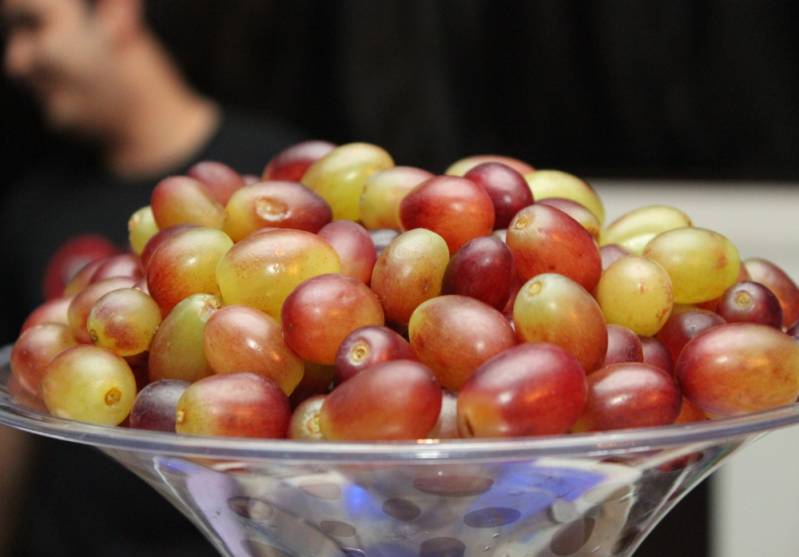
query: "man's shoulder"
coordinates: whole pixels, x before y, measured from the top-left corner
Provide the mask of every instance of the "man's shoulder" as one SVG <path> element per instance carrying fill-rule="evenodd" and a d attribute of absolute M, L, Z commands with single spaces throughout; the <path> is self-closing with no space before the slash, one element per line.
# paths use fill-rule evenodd
<path fill-rule="evenodd" d="M 303 139 L 301 132 L 289 125 L 276 119 L 235 109 L 225 109 L 219 130 L 208 146 L 203 154 L 203 158 L 223 162 L 243 173 L 259 174 L 270 159 L 281 150 Z"/>

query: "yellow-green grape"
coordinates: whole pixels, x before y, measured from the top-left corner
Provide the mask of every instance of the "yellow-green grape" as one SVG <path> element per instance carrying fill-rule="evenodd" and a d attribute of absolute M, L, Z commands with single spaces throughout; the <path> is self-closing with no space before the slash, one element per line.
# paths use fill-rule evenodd
<path fill-rule="evenodd" d="M 53 359 L 47 367 L 42 384 L 42 396 L 47 409 L 53 416 L 101 425 L 117 425 L 123 422 L 130 412 L 136 397 L 136 381 L 131 369 L 125 360 L 105 349 L 89 345 L 80 345 L 64 351 Z"/>
<path fill-rule="evenodd" d="M 660 233 L 677 228 L 691 227 L 692 223 L 690 218 L 682 211 L 674 207 L 662 205 L 656 205 L 635 209 L 626 213 L 607 226 L 600 234 L 600 245 L 617 244 L 625 248 L 633 254 L 640 255 L 649 241 Z"/>
<path fill-rule="evenodd" d="M 585 181 L 571 174 L 556 170 L 538 170 L 524 176 L 533 193 L 535 201 L 548 198 L 560 198 L 569 199 L 582 205 L 594 214 L 602 225 L 605 215 L 603 203 L 592 187 Z"/>
<path fill-rule="evenodd" d="M 216 279 L 226 305 L 232 304 L 249 306 L 262 311 L 279 321 L 284 301 L 299 284 L 312 277 L 329 273 L 339 273 L 341 269 L 340 259 L 335 251 L 325 240 L 313 233 L 291 229 L 269 229 L 251 235 L 238 243 L 221 258 L 216 271 Z"/>
<path fill-rule="evenodd" d="M 740 260 L 737 248 L 723 235 L 706 229 L 698 228 L 679 228 L 659 234 L 648 243 L 643 255 L 657 262 L 669 273 L 672 283 L 674 302 L 682 304 L 693 304 L 715 299 L 720 296 L 731 286 L 737 282 L 740 266 Z"/>
<path fill-rule="evenodd" d="M 333 212 L 333 220 L 349 220 L 358 221 L 360 217 L 360 198 L 367 178 L 376 172 L 393 167 L 394 163 L 390 155 L 380 147 L 365 143 L 352 143 L 339 146 L 311 165 L 302 178 L 302 183 L 310 188 L 327 201 Z"/>
<path fill-rule="evenodd" d="M 156 223 L 150 205 L 136 210 L 131 216 L 128 222 L 129 240 L 131 248 L 137 255 L 141 254 L 146 244 L 154 235 L 158 233 L 159 229 Z"/>
<path fill-rule="evenodd" d="M 213 373 L 204 352 L 204 332 L 206 323 L 213 313 L 223 305 L 219 297 L 209 294 L 196 294 L 188 297 L 176 305 L 165 318 L 155 334 L 150 347 L 148 368 L 150 381 L 169 379 L 195 381 Z"/>
<path fill-rule="evenodd" d="M 418 228 L 404 233 L 396 237 L 379 255 L 372 273 L 371 288 L 378 296 L 384 309 L 386 320 L 400 324 L 407 324 L 414 310 L 423 302 L 440 294 L 444 275 L 449 262 L 449 249 L 444 239 L 436 233 L 426 229 Z"/>
<path fill-rule="evenodd" d="M 608 323 L 621 325 L 632 330 L 638 335 L 651 336 L 658 332 L 668 319 L 672 311 L 673 305 L 672 283 L 669 275 L 661 265 L 647 258 L 631 255 L 620 258 L 604 271 L 597 286 L 596 297 Z"/>
<path fill-rule="evenodd" d="M 400 203 L 405 196 L 418 185 L 434 176 L 425 170 L 413 167 L 398 166 L 375 173 L 368 177 L 360 197 L 360 218 L 364 226 L 369 229 L 387 229 L 402 230 L 399 212 Z"/>
<path fill-rule="evenodd" d="M 123 288 L 104 295 L 92 307 L 87 320 L 87 329 L 92 342 L 96 345 L 110 350 L 120 356 L 132 356 L 147 351 L 154 335 L 161 322 L 161 311 L 157 303 L 147 294 L 135 288 Z"/>
<path fill-rule="evenodd" d="M 576 282 L 562 275 L 551 273 L 544 273 L 530 279 L 519 290 L 513 305 L 513 319 L 518 337 L 526 342 L 533 343 L 545 342 L 558 345 L 577 359 L 587 373 L 597 370 L 604 361 L 607 349 L 608 334 L 605 319 L 599 306 L 590 293 Z"/>

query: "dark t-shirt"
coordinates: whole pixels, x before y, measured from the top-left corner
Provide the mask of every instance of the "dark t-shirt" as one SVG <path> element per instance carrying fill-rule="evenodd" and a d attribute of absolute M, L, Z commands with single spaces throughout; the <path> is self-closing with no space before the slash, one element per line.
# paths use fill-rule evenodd
<path fill-rule="evenodd" d="M 36 438 L 36 449 L 10 555 L 21 557 L 167 556 L 171 557 L 217 555 L 211 546 L 191 524 L 150 487 L 97 450 L 75 444 Z M 152 188 L 162 176 L 133 180 L 124 180 L 109 174 L 83 156 L 62 156 L 39 167 L 23 182 L 7 193 L 0 210 L 3 294 L 2 299 L 3 343 L 13 341 L 25 316 L 42 301 L 42 279 L 48 260 L 64 241 L 79 234 L 100 233 L 121 247 L 127 244 L 127 220 L 136 209 L 148 205 Z M 198 160 L 215 160 L 224 162 L 241 172 L 259 175 L 271 156 L 298 139 L 298 135 L 286 129 L 238 114 L 227 113 L 216 132 L 205 147 L 169 174 L 180 174 Z"/>

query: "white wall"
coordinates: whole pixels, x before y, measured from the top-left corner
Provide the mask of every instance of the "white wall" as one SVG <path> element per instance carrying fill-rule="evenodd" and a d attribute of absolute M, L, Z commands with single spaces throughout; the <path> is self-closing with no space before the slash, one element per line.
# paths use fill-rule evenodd
<path fill-rule="evenodd" d="M 711 522 L 713 526 L 714 557 L 795 557 L 799 555 L 799 426 L 767 435 L 734 455 L 712 479 L 714 483 Z M 799 283 L 799 185 L 733 182 L 720 183 L 641 181 L 597 181 L 592 182 L 599 191 L 606 206 L 608 222 L 627 210 L 641 206 L 664 203 L 676 206 L 690 215 L 695 225 L 710 228 L 728 236 L 737 246 L 743 257 L 761 256 L 776 262 Z"/>

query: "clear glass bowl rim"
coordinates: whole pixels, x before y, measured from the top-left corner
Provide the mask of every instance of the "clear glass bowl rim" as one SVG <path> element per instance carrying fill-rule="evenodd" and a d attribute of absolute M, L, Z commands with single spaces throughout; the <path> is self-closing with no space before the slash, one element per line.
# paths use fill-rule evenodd
<path fill-rule="evenodd" d="M 229 459 L 347 463 L 373 462 L 388 463 L 397 462 L 478 461 L 516 460 L 543 457 L 589 457 L 622 455 L 696 444 L 717 443 L 758 434 L 799 423 L 799 403 L 737 417 L 696 423 L 594 433 L 502 439 L 444 440 L 426 440 L 391 442 L 317 442 L 263 439 L 182 436 L 176 434 L 94 425 L 52 417 L 28 408 L 14 400 L 5 388 L 10 375 L 9 361 L 11 346 L 0 347 L 0 424 L 46 437 L 113 450 L 134 451 L 189 457 Z"/>

